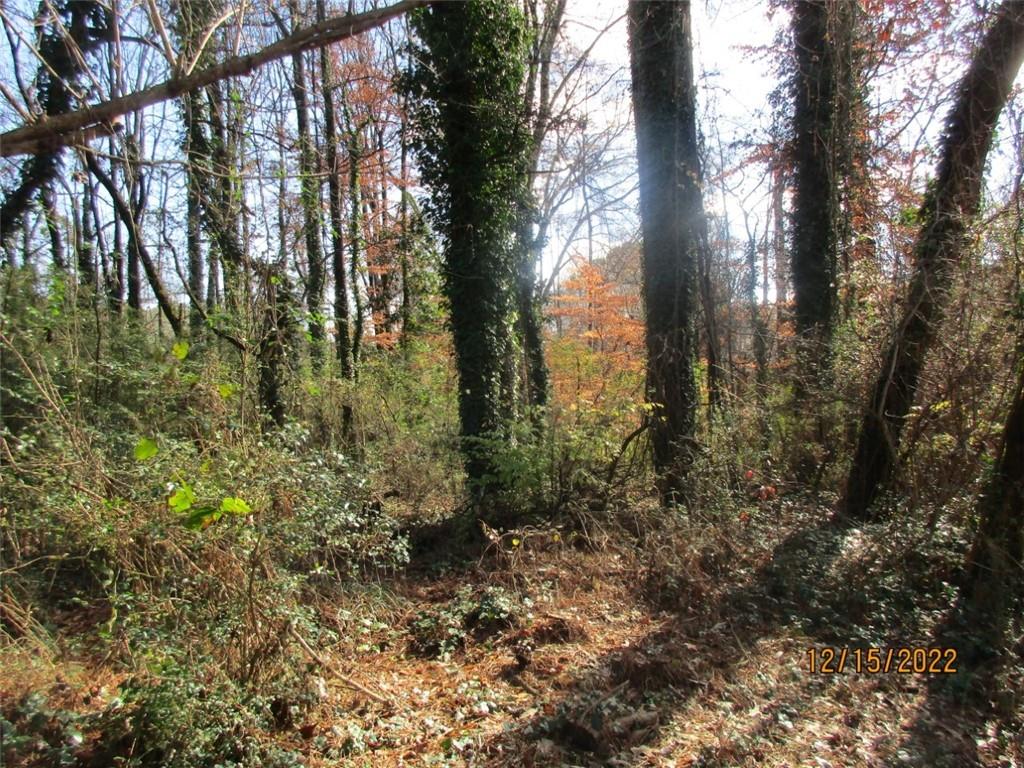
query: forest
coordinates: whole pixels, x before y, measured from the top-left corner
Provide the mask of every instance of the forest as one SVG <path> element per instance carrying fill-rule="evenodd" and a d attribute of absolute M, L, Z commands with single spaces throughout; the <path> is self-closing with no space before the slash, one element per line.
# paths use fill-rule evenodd
<path fill-rule="evenodd" d="M 1024 189 L 1024 1 L 991 0 L 0 0 L 0 714 L 0 767 L 584 766 L 1013 768 L 1024 765 Z"/>

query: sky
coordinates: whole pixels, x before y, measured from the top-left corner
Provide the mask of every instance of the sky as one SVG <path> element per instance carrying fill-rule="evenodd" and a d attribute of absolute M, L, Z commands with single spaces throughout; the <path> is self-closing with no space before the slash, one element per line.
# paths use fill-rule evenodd
<path fill-rule="evenodd" d="M 698 128 L 709 148 L 717 148 L 718 137 L 708 132 L 719 131 L 722 144 L 765 141 L 772 115 L 768 97 L 779 85 L 777 42 L 789 46 L 788 14 L 765 0 L 695 0 L 691 5 L 699 119 Z M 923 109 L 907 121 L 903 112 L 889 130 L 894 130 L 903 120 L 908 126 L 897 138 L 903 148 L 937 146 L 944 118 L 975 38 L 965 32 L 976 21 L 974 3 L 953 6 L 956 16 L 941 38 L 930 34 L 921 47 L 897 56 L 872 78 L 867 96 L 874 111 L 882 112 L 899 101 L 907 91 L 920 94 L 927 88 L 931 94 Z M 733 238 L 745 237 L 744 213 L 750 214 L 750 223 L 764 232 L 768 186 L 762 166 L 752 165 L 728 180 L 733 189 L 723 203 L 721 193 L 705 194 L 705 209 L 711 214 L 728 214 Z M 568 0 L 568 38 L 582 48 L 590 44 L 596 32 L 625 12 L 627 0 Z M 991 155 L 986 179 L 992 200 L 1005 197 L 1016 161 L 1007 109 L 1003 117 Z M 592 59 L 618 71 L 618 85 L 629 93 L 629 62 L 625 19 L 620 19 L 596 44 Z M 924 154 L 916 168 L 905 169 L 917 190 L 933 172 L 935 157 Z M 624 238 L 625 229 L 621 225 L 611 233 L 596 227 L 594 251 L 597 255 Z M 564 245 L 564 232 L 555 232 L 545 252 L 543 272 L 549 274 L 556 255 Z M 882 173 L 904 173 L 900 167 L 884 167 Z M 634 235 L 636 228 L 636 200 L 632 200 Z M 1018 88 L 1024 84 L 1023 73 L 1017 79 Z M 627 131 L 624 140 L 632 141 L 632 131 Z M 576 244 L 576 250 L 583 252 L 585 244 Z"/>
<path fill-rule="evenodd" d="M 694 67 L 698 80 L 698 104 L 704 115 L 701 128 L 707 128 L 714 121 L 726 146 L 734 141 L 757 140 L 770 117 L 768 96 L 777 85 L 776 65 L 771 56 L 743 49 L 771 46 L 785 19 L 784 14 L 776 14 L 772 20 L 766 16 L 767 3 L 757 0 L 721 0 L 717 2 L 693 2 Z M 613 86 L 628 94 L 630 77 L 624 0 L 569 0 L 567 8 L 567 37 L 577 46 L 584 49 L 591 44 L 597 34 L 616 19 L 620 20 L 602 34 L 591 55 L 594 61 L 613 73 Z M 594 253 L 599 256 L 610 246 L 635 233 L 636 219 L 634 214 L 632 234 L 627 223 L 616 221 L 617 226 L 607 232 L 600 221 L 595 224 Z M 567 227 L 554 231 L 545 251 L 542 273 L 550 274 L 557 256 L 564 247 Z M 622 120 L 622 114 L 602 113 L 600 101 L 596 99 L 590 107 L 592 120 Z M 762 179 L 747 177 L 736 192 L 741 198 L 760 183 Z M 635 152 L 631 130 L 624 135 L 623 154 Z M 721 209 L 720 197 L 705 201 L 710 210 Z M 586 251 L 587 243 L 577 242 L 574 249 L 583 255 Z M 634 194 L 631 207 L 637 206 Z M 631 169 L 635 175 L 635 157 Z"/>
<path fill-rule="evenodd" d="M 778 87 L 778 52 L 772 48 L 781 33 L 783 45 L 788 45 L 787 14 L 782 9 L 771 13 L 769 0 L 696 0 L 692 3 L 695 68 L 698 80 L 698 105 L 702 115 L 699 126 L 708 145 L 717 146 L 718 135 L 707 135 L 716 129 L 723 144 L 764 141 L 771 114 L 768 95 Z M 602 78 L 609 77 L 609 92 L 618 95 L 606 103 L 600 95 L 589 100 L 586 108 L 593 123 L 630 120 L 629 94 L 629 61 L 625 18 L 626 0 L 568 0 L 566 35 L 580 50 L 589 46 L 599 32 L 615 19 L 620 19 L 598 39 L 591 58 L 603 68 Z M 706 195 L 705 206 L 710 213 L 728 213 L 734 237 L 742 237 L 744 206 L 752 216 L 752 222 L 762 229 L 767 185 L 761 168 L 753 164 L 742 175 L 729 178 L 735 188 L 723 203 L 719 194 Z M 941 51 L 935 63 L 904 56 L 886 77 L 873 83 L 871 99 L 880 100 L 897 96 L 903 88 L 914 88 L 922 78 L 922 68 L 933 67 L 944 70 L 938 94 L 948 99 L 949 86 L 962 71 L 962 59 Z M 626 198 L 624 210 L 604 221 L 595 215 L 592 252 L 600 257 L 609 247 L 637 235 L 636 194 Z M 564 249 L 584 255 L 591 249 L 581 239 L 587 228 L 578 229 L 574 240 L 568 242 L 573 223 L 572 210 L 583 208 L 579 194 L 568 204 L 569 214 L 554 226 L 544 254 L 542 273 L 550 276 L 555 260 Z M 628 183 L 635 181 L 636 168 L 632 128 L 623 131 L 616 149 L 620 159 L 617 171 Z M 1005 122 L 1000 134 L 1004 141 L 995 147 L 991 184 L 1005 181 L 1014 162 Z M 903 140 L 912 141 L 923 130 L 934 138 L 941 124 L 941 113 L 920 116 L 922 123 L 909 130 Z M 8 55 L 0 57 L 0 78 L 10 83 Z M 16 121 L 10 110 L 0 110 L 0 123 Z M 973 13 L 973 5 L 964 3 L 964 15 Z M 930 162 L 922 166 L 922 177 L 932 169 Z M 953 38 L 968 49 L 971 40 Z M 162 108 L 175 110 L 173 103 Z"/>

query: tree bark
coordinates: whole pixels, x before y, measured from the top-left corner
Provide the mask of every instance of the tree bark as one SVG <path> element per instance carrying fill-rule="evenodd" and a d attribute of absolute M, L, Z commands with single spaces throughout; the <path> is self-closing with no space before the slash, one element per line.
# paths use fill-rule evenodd
<path fill-rule="evenodd" d="M 517 204 L 523 194 L 530 137 L 523 119 L 523 85 L 527 55 L 527 29 L 517 4 L 499 0 L 475 0 L 464 3 L 437 3 L 415 14 L 413 28 L 422 42 L 410 81 L 412 109 L 421 174 L 433 193 L 428 211 L 444 239 L 444 284 L 449 306 L 459 386 L 459 412 L 466 471 L 473 490 L 481 498 L 493 498 L 502 485 L 501 466 L 495 464 L 496 447 L 513 409 L 506 366 L 516 351 L 510 325 L 515 309 L 516 250 L 515 245 Z M 478 508 L 491 524 L 507 523 L 498 504 Z"/>
<path fill-rule="evenodd" d="M 314 368 L 318 369 L 323 361 L 325 331 L 321 312 L 325 279 L 325 267 L 321 236 L 321 221 L 319 183 L 316 179 L 317 163 L 311 128 L 304 54 L 297 52 L 292 55 L 293 97 L 295 102 L 300 156 L 299 160 L 301 199 L 303 214 L 303 232 L 306 246 L 307 268 L 306 301 L 310 317 L 308 326 L 311 337 L 311 356 Z M 293 21 L 299 17 L 298 4 L 293 1 L 290 6 Z"/>
<path fill-rule="evenodd" d="M 362 156 L 359 131 L 350 118 L 346 120 L 348 133 L 347 147 L 348 155 L 348 183 L 347 187 L 349 206 L 349 265 L 351 286 L 354 303 L 354 313 L 352 326 L 351 351 L 354 377 L 359 366 L 364 330 L 364 308 L 359 282 L 362 235 L 362 206 L 359 165 Z"/>
<path fill-rule="evenodd" d="M 566 0 L 545 0 L 543 15 L 538 10 L 538 0 L 530 0 L 528 21 L 534 37 L 528 65 L 525 92 L 525 112 L 531 126 L 531 144 L 526 172 L 528 183 L 517 209 L 517 273 L 516 284 L 519 331 L 523 354 L 526 404 L 543 408 L 548 402 L 548 371 L 544 355 L 541 310 L 537 294 L 537 267 L 544 244 L 542 235 L 535 236 L 533 232 L 537 205 L 534 192 L 534 182 L 540 170 L 541 151 L 550 126 L 552 109 L 551 68 L 553 50 L 565 15 Z"/>
<path fill-rule="evenodd" d="M 265 64 L 302 52 L 318 48 L 358 35 L 382 25 L 391 19 L 425 4 L 430 0 L 403 0 L 393 5 L 355 15 L 334 17 L 323 22 L 299 29 L 255 53 L 235 56 L 220 63 L 185 76 L 177 76 L 144 90 L 104 101 L 93 106 L 41 120 L 0 134 L 0 156 L 6 157 L 24 154 L 44 155 L 68 144 L 88 141 L 98 135 L 97 128 L 122 115 L 169 100 L 228 78 L 246 75 Z"/>
<path fill-rule="evenodd" d="M 63 272 L 67 270 L 67 261 L 60 226 L 59 216 L 56 205 L 56 201 L 51 181 L 47 182 L 40 188 L 40 199 L 43 209 L 45 223 L 51 246 L 51 253 L 54 266 L 57 270 Z"/>
<path fill-rule="evenodd" d="M 110 177 L 101 167 L 92 153 L 86 153 L 86 159 L 89 170 L 102 184 L 110 196 L 116 213 L 127 229 L 129 241 L 129 255 L 133 255 L 137 264 L 141 262 L 158 303 L 160 309 L 176 336 L 180 336 L 182 332 L 181 323 L 172 301 L 165 289 L 157 268 L 150 256 L 142 239 L 137 220 L 138 212 L 133 204 L 127 202 Z M 128 300 L 131 304 L 131 293 Z"/>
<path fill-rule="evenodd" d="M 206 145 L 202 124 L 202 117 L 199 111 L 202 100 L 190 94 L 183 98 L 183 107 L 186 125 L 185 151 L 186 155 L 186 196 L 186 239 L 189 294 L 197 300 L 201 300 L 205 283 L 205 274 L 201 232 L 203 184 L 199 177 L 209 166 L 209 158 L 202 155 L 202 150 Z M 193 306 L 190 311 L 190 329 L 194 335 L 202 328 L 203 307 Z"/>
<path fill-rule="evenodd" d="M 1024 57 L 1024 3 L 1004 0 L 958 87 L 956 100 L 946 123 L 937 176 L 926 195 L 918 216 L 923 223 L 915 244 L 915 266 L 902 318 L 889 342 L 860 429 L 854 459 L 847 482 L 843 508 L 847 518 L 865 519 L 880 490 L 889 482 L 894 471 L 902 428 L 915 398 L 921 371 L 945 308 L 957 264 L 966 248 L 965 238 L 968 221 L 978 212 L 984 168 L 998 118 Z"/>
<path fill-rule="evenodd" d="M 797 0 L 792 7 L 792 24 L 796 63 L 794 83 L 794 131 L 793 146 L 794 168 L 793 249 L 791 265 L 795 300 L 796 329 L 806 369 L 800 372 L 812 380 L 826 364 L 834 325 L 840 218 L 840 186 L 843 170 L 840 155 L 841 133 L 846 127 L 839 123 L 843 103 L 853 97 L 843 89 L 844 80 L 840 69 L 852 30 L 842 22 L 849 15 L 842 7 L 850 0 Z"/>
<path fill-rule="evenodd" d="M 283 265 L 267 266 L 262 275 L 263 303 L 263 320 L 260 339 L 256 351 L 258 374 L 258 393 L 261 408 L 274 426 L 280 428 L 284 426 L 286 413 L 283 397 L 284 375 L 287 365 L 289 348 L 293 341 L 294 331 L 294 302 L 292 286 Z"/>
<path fill-rule="evenodd" d="M 978 504 L 981 522 L 968 562 L 965 594 L 974 614 L 999 621 L 1003 618 L 1011 602 L 1022 597 L 1024 558 L 1024 364 L 1021 364 L 1009 414 L 1003 430 L 1002 443 L 993 474 Z"/>
<path fill-rule="evenodd" d="M 324 117 L 324 135 L 326 167 L 328 182 L 332 264 L 334 287 L 335 348 L 342 378 L 353 378 L 348 297 L 344 252 L 343 232 L 344 224 L 342 188 L 340 178 L 341 169 L 338 158 L 338 141 L 333 91 L 334 83 L 333 71 L 331 66 L 329 48 L 320 49 L 320 62 Z M 325 16 L 325 0 L 317 0 L 317 11 L 319 20 Z"/>
<path fill-rule="evenodd" d="M 79 285 L 88 287 L 94 293 L 89 300 L 95 300 L 95 294 L 98 290 L 96 255 L 96 240 L 93 223 L 94 194 L 91 181 L 87 176 L 82 185 L 83 194 L 80 212 L 80 236 L 77 257 L 79 276 Z"/>
<path fill-rule="evenodd" d="M 630 0 L 628 12 L 633 91 L 640 184 L 640 208 L 643 239 L 644 295 L 646 309 L 647 399 L 652 404 L 651 435 L 655 468 L 659 474 L 663 499 L 669 503 L 686 500 L 687 476 L 695 455 L 694 437 L 699 400 L 693 369 L 697 343 L 694 325 L 697 295 L 697 268 L 703 212 L 698 151 L 689 2 Z"/>
<path fill-rule="evenodd" d="M 789 265 L 785 242 L 785 221 L 783 203 L 787 177 L 780 161 L 776 160 L 772 165 L 772 189 L 771 202 L 773 226 L 773 243 L 775 295 L 777 337 L 781 338 L 780 331 L 786 319 L 785 305 L 788 301 Z"/>

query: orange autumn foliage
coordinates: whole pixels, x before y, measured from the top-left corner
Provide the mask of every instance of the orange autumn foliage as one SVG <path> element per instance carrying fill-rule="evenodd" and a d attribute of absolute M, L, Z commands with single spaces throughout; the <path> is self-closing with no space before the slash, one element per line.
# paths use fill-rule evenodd
<path fill-rule="evenodd" d="M 554 297 L 554 309 L 549 313 L 557 320 L 561 332 L 558 339 L 554 340 L 552 376 L 556 399 L 564 403 L 582 399 L 592 404 L 607 398 L 614 383 L 621 382 L 629 388 L 642 378 L 644 367 L 644 327 L 642 319 L 640 296 L 634 291 L 627 290 L 607 278 L 602 266 L 577 259 L 572 277 L 563 284 L 563 292 Z M 580 376 L 581 367 L 587 368 L 589 375 Z"/>

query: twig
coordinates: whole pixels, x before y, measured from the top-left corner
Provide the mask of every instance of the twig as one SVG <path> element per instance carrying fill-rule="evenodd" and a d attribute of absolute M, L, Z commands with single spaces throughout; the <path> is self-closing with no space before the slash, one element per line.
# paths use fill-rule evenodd
<path fill-rule="evenodd" d="M 639 426 L 624 439 L 618 452 L 608 467 L 606 478 L 606 484 L 610 486 L 614 478 L 614 474 L 621 459 L 631 442 L 642 434 L 649 426 L 649 421 L 645 418 Z"/>
<path fill-rule="evenodd" d="M 382 704 L 394 706 L 393 701 L 371 690 L 348 676 L 335 672 L 336 678 L 349 687 Z M 298 643 L 312 660 L 324 668 L 330 668 L 328 662 L 307 643 L 295 629 L 290 622 L 287 626 L 288 632 Z"/>

